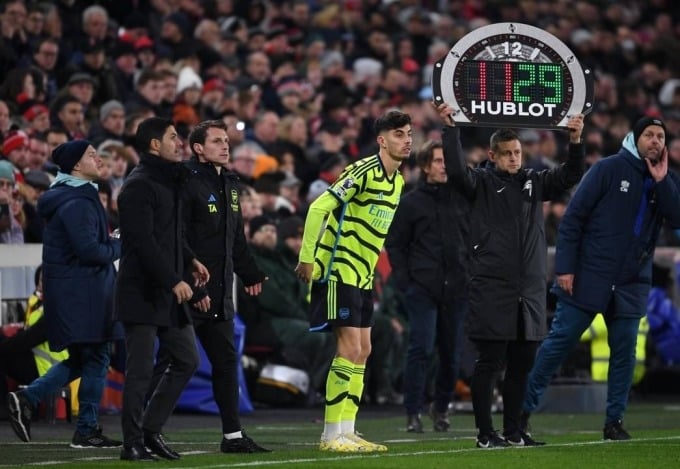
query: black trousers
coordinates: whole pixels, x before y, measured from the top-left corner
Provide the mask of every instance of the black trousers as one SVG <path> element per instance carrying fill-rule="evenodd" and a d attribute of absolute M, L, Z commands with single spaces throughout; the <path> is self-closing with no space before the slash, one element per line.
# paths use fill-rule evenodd
<path fill-rule="evenodd" d="M 222 423 L 222 433 L 233 433 L 241 430 L 239 411 L 239 400 L 238 361 L 234 339 L 234 323 L 233 319 L 226 321 L 194 320 L 194 327 L 196 335 L 199 339 L 211 364 L 212 372 L 212 386 L 214 398 L 218 407 Z M 147 398 L 151 397 L 153 390 L 170 363 L 170 356 L 162 347 L 158 352 L 152 383 Z"/>
<path fill-rule="evenodd" d="M 234 341 L 234 322 L 231 320 L 215 322 L 211 321 L 195 321 L 194 325 L 196 334 L 205 350 L 212 367 L 212 382 L 213 394 L 220 413 L 223 433 L 233 433 L 241 430 L 239 414 L 239 389 L 236 347 Z"/>
<path fill-rule="evenodd" d="M 491 413 L 493 390 L 500 378 L 500 373 L 505 369 L 502 392 L 503 400 L 503 433 L 512 434 L 519 429 L 519 421 L 529 373 L 533 365 L 539 342 L 533 341 L 497 341 L 475 340 L 478 355 L 475 365 L 471 382 L 471 389 L 475 422 L 480 435 L 487 435 L 494 430 Z"/>
<path fill-rule="evenodd" d="M 164 425 L 172 413 L 185 386 L 199 365 L 199 358 L 196 346 L 194 330 L 190 324 L 181 328 L 172 327 L 166 328 L 153 325 L 125 323 L 127 358 L 125 380 L 123 392 L 122 427 L 125 447 L 143 443 L 144 432 L 153 433 L 161 432 Z M 154 350 L 156 337 L 158 337 L 160 349 L 169 355 L 169 363 L 164 369 L 157 384 L 150 393 L 155 360 Z"/>

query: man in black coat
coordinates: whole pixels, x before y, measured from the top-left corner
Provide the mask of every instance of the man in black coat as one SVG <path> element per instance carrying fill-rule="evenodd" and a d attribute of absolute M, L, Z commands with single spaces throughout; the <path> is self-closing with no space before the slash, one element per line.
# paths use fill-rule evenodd
<path fill-rule="evenodd" d="M 239 387 L 237 371 L 238 358 L 234 341 L 234 311 L 233 290 L 234 272 L 242 279 L 247 294 L 256 296 L 260 293 L 265 276 L 257 267 L 248 247 L 244 233 L 239 197 L 237 176 L 226 169 L 229 158 L 229 141 L 226 124 L 219 119 L 200 122 L 188 136 L 193 157 L 186 165 L 191 174 L 183 195 L 188 244 L 201 262 L 208 268 L 211 278 L 207 285 L 210 302 L 210 309 L 206 312 L 191 308 L 196 334 L 204 348 L 212 366 L 213 394 L 221 415 L 223 436 L 220 451 L 227 453 L 245 453 L 268 452 L 243 433 L 239 418 Z"/>
<path fill-rule="evenodd" d="M 475 343 L 478 353 L 471 384 L 473 405 L 478 433 L 476 446 L 482 448 L 516 445 L 539 445 L 519 426 L 521 407 L 528 377 L 538 345 L 547 333 L 546 302 L 546 264 L 547 248 L 544 234 L 543 201 L 556 199 L 579 181 L 584 171 L 584 147 L 581 141 L 583 115 L 572 116 L 567 123 L 569 134 L 569 155 L 566 163 L 551 170 L 536 171 L 522 167 L 522 148 L 517 133 L 508 129 L 499 129 L 490 138 L 489 166 L 473 169 L 467 167 L 450 106 L 442 104 L 436 108 L 447 125 L 442 132 L 446 147 L 444 154 L 447 172 L 454 185 L 472 204 L 470 238 L 471 254 L 470 309 L 466 326 L 467 335 Z M 504 407 L 503 438 L 494 430 L 491 415 L 491 402 L 498 375 L 505 368 L 502 396 Z"/>
<path fill-rule="evenodd" d="M 434 431 L 447 431 L 449 427 L 448 407 L 452 398 L 460 365 L 460 347 L 463 340 L 463 325 L 468 308 L 467 291 L 469 255 L 468 250 L 470 203 L 448 181 L 441 141 L 428 141 L 415 157 L 421 172 L 421 179 L 417 188 L 405 195 L 399 205 L 385 244 L 389 256 L 396 287 L 403 292 L 403 305 L 408 315 L 410 333 L 404 376 L 404 404 L 407 414 L 407 431 L 421 433 L 423 429 L 420 415 L 424 400 L 428 367 L 431 362 L 436 344 L 439 357 L 434 398 L 429 412 L 434 422 Z"/>
<path fill-rule="evenodd" d="M 161 434 L 163 426 L 171 414 L 182 391 L 198 366 L 199 361 L 190 314 L 186 304 L 193 296 L 192 287 L 183 279 L 185 271 L 193 270 L 194 285 L 202 287 L 209 279 L 209 272 L 196 258 L 184 241 L 180 192 L 187 171 L 181 163 L 181 141 L 171 121 L 154 117 L 141 122 L 136 137 L 140 155 L 140 162 L 127 179 L 118 198 L 122 254 L 115 298 L 115 315 L 125 326 L 127 362 L 123 399 L 122 424 L 124 439 L 121 460 L 156 460 L 144 447 L 167 459 L 178 459 L 180 455 L 167 446 Z M 145 397 L 150 386 L 154 365 L 154 345 L 157 336 L 162 350 L 170 356 L 169 364 L 145 408 Z M 206 312 L 210 299 L 206 297 L 195 304 Z"/>

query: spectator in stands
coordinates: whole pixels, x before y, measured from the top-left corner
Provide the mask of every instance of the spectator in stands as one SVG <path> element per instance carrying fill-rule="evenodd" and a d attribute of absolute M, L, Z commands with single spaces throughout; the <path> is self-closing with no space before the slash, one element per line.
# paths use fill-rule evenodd
<path fill-rule="evenodd" d="M 15 131 L 10 131 L 2 144 L 2 156 L 13 165 L 16 180 L 20 182 L 23 181 L 23 172 L 28 166 L 28 147 L 29 139 L 26 133 L 20 129 Z"/>
<path fill-rule="evenodd" d="M 50 127 L 49 109 L 43 104 L 34 101 L 30 101 L 21 107 L 22 111 L 22 116 L 27 124 L 26 131 L 27 134 L 32 136 L 36 134 L 44 134 Z"/>
<path fill-rule="evenodd" d="M 158 47 L 160 51 L 169 56 L 173 62 L 192 56 L 198 51 L 200 45 L 192 36 L 191 24 L 188 16 L 179 10 L 164 17 L 162 22 Z"/>
<path fill-rule="evenodd" d="M 98 422 L 99 405 L 105 385 L 111 350 L 111 340 L 116 338 L 112 321 L 112 304 L 115 270 L 113 263 L 120 255 L 120 241 L 110 238 L 105 214 L 93 183 L 100 175 L 102 162 L 89 142 L 81 140 L 63 144 L 54 151 L 53 158 L 60 171 L 53 187 L 39 200 L 38 212 L 48 221 L 44 233 L 43 260 L 44 306 L 50 349 L 56 351 L 68 349 L 70 358 L 53 366 L 46 374 L 23 389 L 9 394 L 8 399 L 12 428 L 22 441 L 30 441 L 31 417 L 39 401 L 51 395 L 68 383 L 80 377 L 78 422 L 71 444 L 75 448 L 109 448 L 121 446 L 121 442 L 105 437 Z"/>
<path fill-rule="evenodd" d="M 69 78 L 63 91 L 60 91 L 58 96 L 65 93 L 77 98 L 82 105 L 84 117 L 82 123 L 83 129 L 89 129 L 90 124 L 95 122 L 98 115 L 98 109 L 92 105 L 92 101 L 95 91 L 95 80 L 90 74 L 82 72 L 76 72 Z"/>
<path fill-rule="evenodd" d="M 278 135 L 279 116 L 274 112 L 270 111 L 265 111 L 258 114 L 255 118 L 252 131 L 251 133 L 247 133 L 247 141 L 257 145 L 261 148 L 260 154 L 272 155 L 275 150 L 275 146 Z"/>
<path fill-rule="evenodd" d="M 32 169 L 25 173 L 24 179 L 24 183 L 19 186 L 20 192 L 24 197 L 23 212 L 25 217 L 24 238 L 24 243 L 42 243 L 45 224 L 44 219 L 37 213 L 37 205 L 40 198 L 50 187 L 51 181 L 46 172 L 38 169 Z"/>
<path fill-rule="evenodd" d="M 0 99 L 0 137 L 4 138 L 10 128 L 10 111 L 6 101 Z"/>
<path fill-rule="evenodd" d="M 133 98 L 135 90 L 135 77 L 137 70 L 137 58 L 133 43 L 124 39 L 119 39 L 115 44 L 113 48 L 112 55 L 111 72 L 115 82 L 117 92 L 116 96 L 121 102 L 126 103 Z M 136 112 L 135 110 L 127 108 L 128 113 Z"/>
<path fill-rule="evenodd" d="M 177 87 L 177 94 L 173 109 L 173 121 L 179 124 L 183 124 L 189 128 L 193 128 L 200 120 L 200 99 L 203 82 L 199 75 L 189 66 L 183 67 L 178 76 Z"/>
<path fill-rule="evenodd" d="M 24 240 L 22 227 L 17 219 L 13 215 L 12 207 L 15 196 L 15 186 L 16 182 L 13 165 L 8 161 L 0 160 L 0 243 L 7 244 L 23 244 Z"/>
<path fill-rule="evenodd" d="M 36 85 L 29 68 L 16 68 L 9 71 L 0 88 L 0 99 L 6 100 L 11 106 L 14 114 L 20 109 L 24 102 L 36 100 Z"/>
<path fill-rule="evenodd" d="M 234 148 L 232 154 L 230 169 L 236 173 L 243 184 L 252 185 L 254 181 L 254 172 L 255 166 L 258 156 L 258 150 L 256 146 L 249 142 L 244 142 L 244 143 Z"/>
<path fill-rule="evenodd" d="M 632 437 L 622 426 L 635 366 L 635 346 L 641 317 L 645 315 L 651 285 L 653 253 L 662 223 L 665 219 L 673 229 L 680 228 L 680 178 L 668 170 L 668 151 L 665 145 L 665 125 L 659 118 L 643 117 L 636 122 L 632 131 L 626 136 L 618 153 L 595 164 L 588 172 L 575 193 L 560 224 L 555 259 L 556 282 L 552 291 L 559 297 L 550 333 L 539 349 L 529 379 L 523 406 L 522 424 L 526 429 L 530 413 L 534 411 L 557 368 L 599 312 L 604 314 L 610 347 L 607 404 L 603 433 L 604 440 L 627 440 Z"/>
<path fill-rule="evenodd" d="M 73 63 L 66 67 L 63 73 L 62 83 L 67 82 L 69 77 L 77 73 L 86 73 L 93 79 L 94 93 L 92 99 L 92 103 L 98 110 L 105 102 L 117 98 L 117 89 L 115 80 L 108 60 L 109 56 L 108 47 L 106 41 L 90 39 L 86 39 L 86 41 L 79 46 L 82 53 L 82 60 L 78 63 Z"/>
<path fill-rule="evenodd" d="M 53 125 L 67 132 L 69 140 L 77 140 L 85 138 L 85 133 L 84 110 L 83 105 L 79 99 L 69 94 L 64 94 L 54 100 L 51 109 L 51 120 Z"/>
<path fill-rule="evenodd" d="M 283 347 L 283 356 L 288 351 L 296 350 L 298 354 L 307 358 L 306 363 L 297 363 L 303 365 L 310 378 L 310 393 L 323 392 L 329 362 L 332 360 L 335 348 L 335 338 L 328 334 L 310 334 L 307 311 L 309 306 L 307 298 L 308 286 L 297 278 L 291 265 L 291 257 L 297 258 L 301 236 L 302 223 L 296 223 L 294 216 L 281 221 L 278 230 L 274 220 L 264 215 L 251 219 L 249 230 L 253 255 L 259 268 L 269 277 L 263 285 L 262 292 L 255 300 L 256 310 L 261 322 L 266 324 L 272 330 L 277 342 Z"/>
<path fill-rule="evenodd" d="M 140 74 L 136 82 L 135 91 L 131 97 L 125 102 L 125 108 L 128 113 L 132 113 L 148 109 L 152 110 L 157 117 L 171 117 L 162 105 L 164 88 L 164 75 L 160 72 L 153 70 L 143 70 Z"/>
<path fill-rule="evenodd" d="M 59 145 L 68 141 L 69 137 L 67 132 L 65 129 L 54 127 L 50 127 L 52 128 L 48 129 L 45 137 L 49 147 L 49 154 L 51 154 Z"/>
<path fill-rule="evenodd" d="M 16 52 L 20 55 L 27 51 L 27 36 L 24 27 L 26 22 L 27 14 L 26 6 L 23 0 L 8 0 L 3 6 L 3 10 L 0 16 L 0 33 L 4 40 L 8 41 Z"/>
<path fill-rule="evenodd" d="M 309 204 L 310 204 L 320 195 L 325 192 L 328 188 L 337 178 L 342 172 L 347 164 L 347 162 L 342 155 L 334 155 L 325 159 L 324 163 L 320 167 L 319 178 L 315 180 L 310 184 L 306 199 Z"/>
<path fill-rule="evenodd" d="M 114 100 L 106 102 L 99 110 L 99 118 L 97 124 L 92 125 L 88 134 L 88 138 L 94 145 L 98 146 L 108 139 L 119 140 L 122 142 L 125 129 L 125 109 L 120 101 Z"/>
<path fill-rule="evenodd" d="M 263 214 L 260 195 L 251 187 L 246 185 L 240 185 L 240 201 L 244 226 L 244 232 L 247 239 L 250 239 L 249 222 L 252 219 Z"/>
<path fill-rule="evenodd" d="M 60 45 L 57 39 L 48 37 L 44 37 L 37 42 L 33 51 L 32 60 L 31 64 L 36 66 L 46 77 L 47 81 L 46 94 L 45 98 L 48 102 L 53 99 L 56 95 L 58 87 L 55 67 L 56 67 L 60 49 Z"/>

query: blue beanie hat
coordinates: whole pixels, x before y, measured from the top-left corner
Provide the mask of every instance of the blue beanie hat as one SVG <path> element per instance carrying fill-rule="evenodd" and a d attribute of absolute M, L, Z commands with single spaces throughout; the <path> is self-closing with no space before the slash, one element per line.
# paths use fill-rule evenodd
<path fill-rule="evenodd" d="M 54 149 L 52 153 L 52 161 L 59 166 L 60 171 L 66 174 L 70 174 L 75 166 L 80 160 L 87 149 L 92 144 L 87 140 L 74 140 L 61 144 Z"/>

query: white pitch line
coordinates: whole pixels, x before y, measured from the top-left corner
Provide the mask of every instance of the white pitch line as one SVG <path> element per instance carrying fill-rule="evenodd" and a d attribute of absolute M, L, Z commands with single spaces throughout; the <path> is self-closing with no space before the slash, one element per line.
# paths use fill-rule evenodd
<path fill-rule="evenodd" d="M 214 469 L 234 467 L 271 466 L 300 463 L 317 463 L 325 461 L 379 458 L 402 457 L 444 454 L 456 454 L 486 451 L 539 450 L 544 447 L 513 447 L 511 448 L 495 448 L 484 450 L 477 448 L 467 448 L 447 450 L 438 450 L 407 452 L 397 452 L 337 455 L 333 457 L 301 458 L 282 460 L 261 460 L 238 463 L 232 462 L 221 464 L 193 466 L 183 466 L 183 469 Z M 583 442 L 551 444 L 547 447 L 575 447 L 608 444 L 631 444 L 660 441 L 680 440 L 680 435 L 676 436 L 648 438 L 640 438 L 624 441 L 606 441 L 602 440 Z M 59 464 L 67 464 L 74 461 L 50 461 L 27 463 L 16 465 L 0 465 L 0 468 L 9 467 L 54 465 Z M 117 460 L 117 457 L 105 458 L 103 457 L 99 460 Z M 197 452 L 182 452 L 182 454 L 204 453 L 197 450 Z M 81 458 L 83 461 L 89 458 Z"/>

